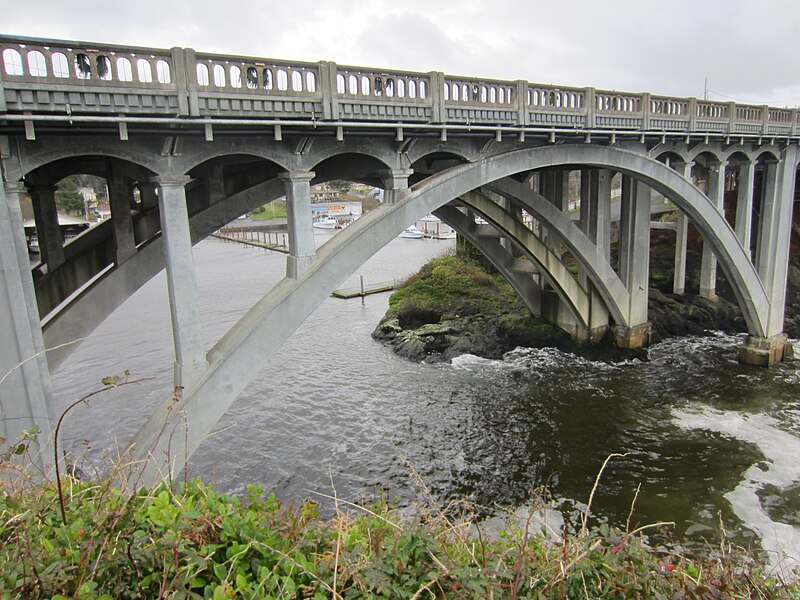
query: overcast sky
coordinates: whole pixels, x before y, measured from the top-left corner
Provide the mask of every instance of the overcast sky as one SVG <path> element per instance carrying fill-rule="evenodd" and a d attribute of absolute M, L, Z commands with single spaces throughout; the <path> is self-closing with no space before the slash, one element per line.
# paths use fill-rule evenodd
<path fill-rule="evenodd" d="M 310 61 L 329 60 L 342 64 L 422 71 L 436 70 L 451 74 L 632 91 L 702 97 L 708 77 L 709 98 L 796 107 L 800 104 L 800 0 L 411 0 L 265 0 L 204 2 L 200 0 L 116 0 L 68 2 L 61 0 L 39 0 L 32 4 L 17 0 L 0 0 L 0 32 L 7 34 L 81 40 L 163 48 L 182 46 L 202 51 Z"/>

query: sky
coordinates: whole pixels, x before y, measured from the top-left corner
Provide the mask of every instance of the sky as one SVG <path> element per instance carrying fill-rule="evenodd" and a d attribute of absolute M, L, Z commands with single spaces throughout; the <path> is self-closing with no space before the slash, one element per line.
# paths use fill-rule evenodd
<path fill-rule="evenodd" d="M 401 0 L 226 0 L 212 3 L 201 0 L 119 0 L 68 2 L 61 0 L 37 0 L 33 6 L 18 0 L 0 0 L 0 33 L 158 48 L 191 47 L 198 51 L 303 61 L 329 60 L 345 65 L 419 71 L 441 71 L 447 74 L 615 90 L 702 98 L 707 93 L 709 99 L 793 107 L 800 106 L 800 0 Z"/>

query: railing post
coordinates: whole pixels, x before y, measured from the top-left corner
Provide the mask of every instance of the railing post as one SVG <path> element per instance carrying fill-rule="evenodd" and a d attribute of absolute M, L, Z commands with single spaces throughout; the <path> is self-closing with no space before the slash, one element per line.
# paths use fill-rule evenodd
<path fill-rule="evenodd" d="M 649 130 L 651 126 L 650 120 L 651 120 L 651 94 L 646 92 L 641 94 L 641 99 L 642 107 L 641 105 L 642 119 L 642 128 L 645 130 Z"/>
<path fill-rule="evenodd" d="M 587 87 L 585 90 L 586 126 L 587 128 L 592 129 L 596 126 L 596 121 L 595 114 L 596 108 L 595 87 Z"/>
<path fill-rule="evenodd" d="M 728 133 L 735 133 L 736 131 L 737 108 L 735 102 L 729 102 L 728 105 L 729 114 L 729 118 Z"/>
<path fill-rule="evenodd" d="M 442 96 L 442 92 L 444 83 L 444 74 L 441 72 L 429 72 L 429 87 L 432 109 L 432 122 L 438 123 L 442 123 L 446 121 L 446 112 Z"/>
<path fill-rule="evenodd" d="M 337 120 L 339 116 L 337 78 L 338 68 L 336 62 L 319 61 L 318 66 L 320 81 L 320 87 L 322 95 L 322 103 L 323 119 L 330 120 Z"/>
<path fill-rule="evenodd" d="M 184 49 L 174 46 L 171 50 L 173 75 L 177 89 L 178 107 L 178 112 L 180 116 L 189 116 L 189 92 L 187 82 L 187 76 L 188 68 L 186 63 Z"/>
<path fill-rule="evenodd" d="M 189 112 L 189 116 L 200 116 L 199 102 L 198 93 L 196 55 L 195 51 L 190 48 L 184 48 L 183 51 L 185 70 L 186 83 L 188 92 Z"/>
<path fill-rule="evenodd" d="M 528 82 L 524 80 L 518 80 L 516 83 L 516 89 L 517 119 L 517 125 L 524 126 L 530 123 L 527 107 L 528 99 Z"/>
<path fill-rule="evenodd" d="M 761 111 L 762 109 L 762 124 L 761 132 L 764 136 L 768 133 L 769 111 L 769 105 L 763 105 Z"/>
<path fill-rule="evenodd" d="M 689 120 L 688 129 L 691 132 L 696 131 L 696 124 L 698 108 L 697 105 L 697 99 L 698 98 L 694 97 L 689 98 L 688 111 Z"/>

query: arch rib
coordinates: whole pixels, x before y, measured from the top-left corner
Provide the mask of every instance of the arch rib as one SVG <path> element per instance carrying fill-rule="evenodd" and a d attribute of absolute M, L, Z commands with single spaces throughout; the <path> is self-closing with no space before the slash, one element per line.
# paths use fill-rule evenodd
<path fill-rule="evenodd" d="M 337 285 L 412 222 L 465 193 L 507 176 L 532 169 L 579 164 L 616 170 L 640 179 L 673 201 L 690 216 L 718 255 L 738 296 L 751 332 L 763 336 L 769 305 L 762 285 L 733 231 L 719 212 L 697 188 L 669 168 L 651 159 L 622 149 L 584 145 L 560 145 L 514 151 L 450 169 L 418 183 L 396 204 L 382 206 L 367 214 L 321 247 L 313 264 L 297 280 L 283 279 L 228 331 L 207 354 L 209 366 L 196 385 L 176 404 L 170 400 L 159 407 L 131 441 L 129 458 L 142 459 L 152 455 L 156 461 L 147 466 L 151 474 L 159 474 L 165 461 L 170 465 L 181 464 L 203 439 L 258 370 Z M 186 440 L 185 446 L 168 455 L 172 430 L 181 426 L 185 415 L 187 431 L 174 439 Z"/>

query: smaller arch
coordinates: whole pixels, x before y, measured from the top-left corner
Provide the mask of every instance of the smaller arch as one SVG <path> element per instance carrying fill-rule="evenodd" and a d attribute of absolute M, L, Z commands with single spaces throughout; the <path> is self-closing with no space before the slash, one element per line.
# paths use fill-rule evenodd
<path fill-rule="evenodd" d="M 258 72 L 256 68 L 252 66 L 247 67 L 245 74 L 246 84 L 248 89 L 258 89 Z"/>
<path fill-rule="evenodd" d="M 3 60 L 5 72 L 7 75 L 16 76 L 20 76 L 24 74 L 24 71 L 21 53 L 17 50 L 12 48 L 8 48 L 3 51 Z"/>
<path fill-rule="evenodd" d="M 167 84 L 171 82 L 171 72 L 170 65 L 164 60 L 158 60 L 156 63 L 156 75 L 158 82 Z"/>
<path fill-rule="evenodd" d="M 137 60 L 137 69 L 138 81 L 144 83 L 150 83 L 153 81 L 152 68 L 150 63 L 146 58 L 141 58 Z"/>
<path fill-rule="evenodd" d="M 376 96 L 382 96 L 384 91 L 383 80 L 380 76 L 376 76 L 374 80 L 374 91 Z"/>
<path fill-rule="evenodd" d="M 109 81 L 112 79 L 111 64 L 110 60 L 107 56 L 103 55 L 98 55 L 95 61 L 98 77 L 98 78 L 102 80 Z"/>
<path fill-rule="evenodd" d="M 78 53 L 75 55 L 74 64 L 76 77 L 80 79 L 91 79 L 91 63 L 87 55 L 83 53 Z"/>
<path fill-rule="evenodd" d="M 305 78 L 306 82 L 306 90 L 309 92 L 316 92 L 316 76 L 314 72 L 308 71 Z"/>
<path fill-rule="evenodd" d="M 394 89 L 395 85 L 394 80 L 393 78 L 387 78 L 386 83 L 386 94 L 389 98 L 394 96 Z"/>
<path fill-rule="evenodd" d="M 296 92 L 303 90 L 303 81 L 302 74 L 298 71 L 292 71 L 291 79 L 292 81 L 292 90 Z"/>
<path fill-rule="evenodd" d="M 344 75 L 338 72 L 336 79 L 337 93 L 342 94 L 346 94 L 346 88 Z"/>
<path fill-rule="evenodd" d="M 51 63 L 53 71 L 53 75 L 58 78 L 69 78 L 69 70 L 68 61 L 66 55 L 59 52 L 51 54 Z"/>
<path fill-rule="evenodd" d="M 265 67 L 262 72 L 263 80 L 263 85 L 264 89 L 268 90 L 272 90 L 274 85 L 273 73 L 271 69 Z"/>
<path fill-rule="evenodd" d="M 371 86 L 370 81 L 368 77 L 362 74 L 361 81 L 361 95 L 369 95 Z"/>
<path fill-rule="evenodd" d="M 118 80 L 128 82 L 133 81 L 133 76 L 132 67 L 131 63 L 129 59 L 125 57 L 118 57 L 116 61 L 116 72 Z"/>
<path fill-rule="evenodd" d="M 354 74 L 350 74 L 348 78 L 348 90 L 349 94 L 354 95 L 358 95 L 358 82 L 356 77 Z"/>
<path fill-rule="evenodd" d="M 239 66 L 235 65 L 231 65 L 229 68 L 229 78 L 230 86 L 234 88 L 242 88 L 242 83 L 241 70 Z"/>
<path fill-rule="evenodd" d="M 425 99 L 427 95 L 427 85 L 425 81 L 420 81 L 419 86 L 419 96 L 421 99 Z"/>
<path fill-rule="evenodd" d="M 404 79 L 400 78 L 398 78 L 397 83 L 397 95 L 400 99 L 401 98 L 405 97 L 405 83 Z"/>
<path fill-rule="evenodd" d="M 220 64 L 215 64 L 212 70 L 213 78 L 213 82 L 214 86 L 219 87 L 225 87 L 226 83 L 226 77 L 225 68 Z"/>
<path fill-rule="evenodd" d="M 209 70 L 207 65 L 202 63 L 198 63 L 196 67 L 197 83 L 202 86 L 208 86 L 210 83 Z"/>
<path fill-rule="evenodd" d="M 444 96 L 445 101 L 450 99 L 450 89 L 451 89 L 449 85 L 445 84 L 443 88 Z"/>
<path fill-rule="evenodd" d="M 28 70 L 29 74 L 35 77 L 47 77 L 47 62 L 44 55 L 39 50 L 35 50 L 28 53 L 27 59 L 28 65 Z"/>
<path fill-rule="evenodd" d="M 416 84 L 414 80 L 413 79 L 408 81 L 408 97 L 411 98 L 415 98 L 416 96 Z"/>
<path fill-rule="evenodd" d="M 277 84 L 277 89 L 280 91 L 286 91 L 288 88 L 288 74 L 286 70 L 282 69 L 278 69 L 276 74 Z"/>

